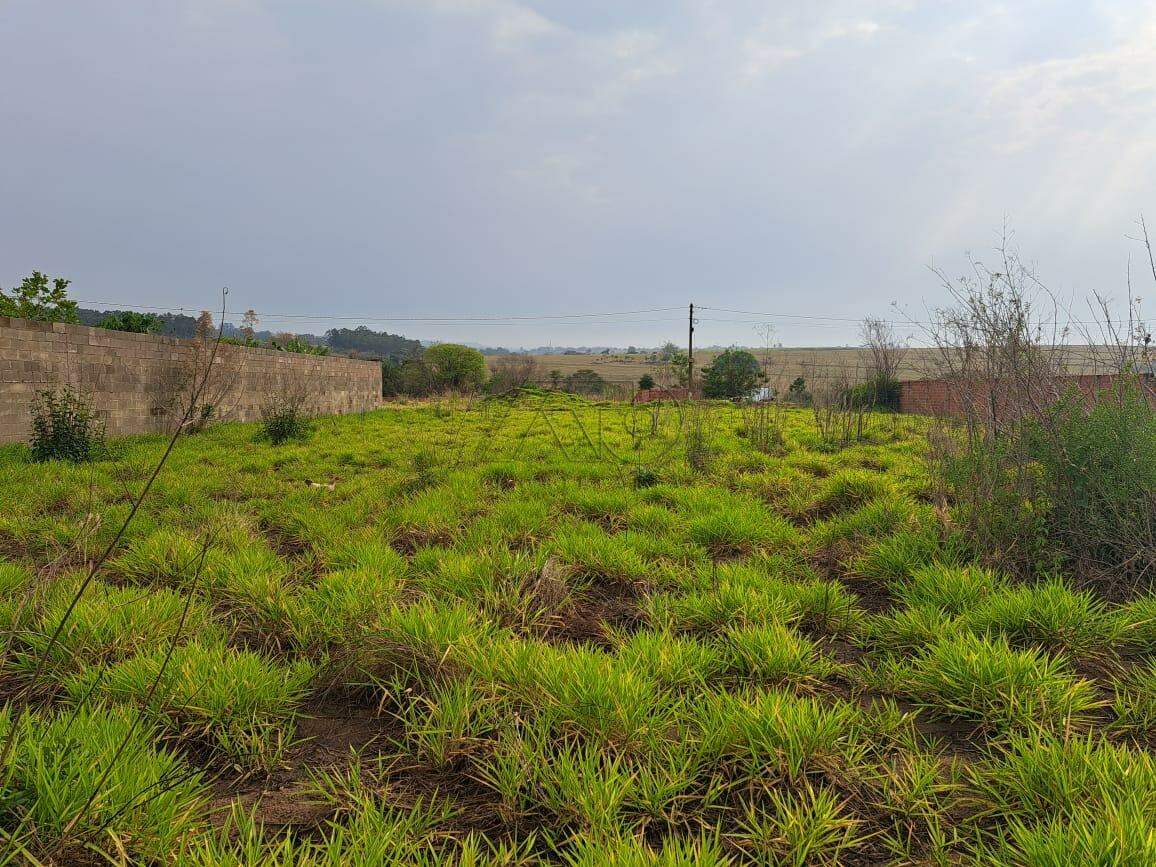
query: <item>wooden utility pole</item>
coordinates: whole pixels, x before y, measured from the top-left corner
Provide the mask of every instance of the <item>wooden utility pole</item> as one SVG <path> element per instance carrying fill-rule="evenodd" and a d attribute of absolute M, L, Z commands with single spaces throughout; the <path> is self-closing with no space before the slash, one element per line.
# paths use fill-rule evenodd
<path fill-rule="evenodd" d="M 694 343 L 693 345 L 694 324 L 694 304 L 690 302 L 689 309 L 688 335 L 687 387 L 688 389 L 688 398 L 693 398 Z"/>

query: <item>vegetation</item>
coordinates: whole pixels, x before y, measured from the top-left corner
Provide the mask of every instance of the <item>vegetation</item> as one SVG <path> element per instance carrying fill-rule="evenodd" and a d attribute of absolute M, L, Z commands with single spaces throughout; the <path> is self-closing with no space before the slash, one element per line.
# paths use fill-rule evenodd
<path fill-rule="evenodd" d="M 346 354 L 358 354 L 366 357 L 399 362 L 404 359 L 420 355 L 422 348 L 419 341 L 384 332 L 376 332 L 366 326 L 359 326 L 353 329 L 337 328 L 328 330 L 325 335 L 329 347 L 336 352 Z"/>
<path fill-rule="evenodd" d="M 424 354 L 424 360 L 429 369 L 433 379 L 434 387 L 439 390 L 471 391 L 480 388 L 487 379 L 487 368 L 484 356 L 477 350 L 457 344 L 443 343 L 429 347 Z"/>
<path fill-rule="evenodd" d="M 325 345 L 311 342 L 301 335 L 289 334 L 283 334 L 270 339 L 268 347 L 278 351 L 320 356 L 327 356 L 329 352 L 329 347 Z"/>
<path fill-rule="evenodd" d="M 525 354 L 504 354 L 494 358 L 490 365 L 491 371 L 487 387 L 489 392 L 495 394 L 506 394 L 536 383 L 542 378 L 539 364 L 533 356 Z"/>
<path fill-rule="evenodd" d="M 263 409 L 260 436 L 276 446 L 292 440 L 305 440 L 311 431 L 311 424 L 304 410 L 304 401 L 293 395 L 280 394 L 272 396 Z"/>
<path fill-rule="evenodd" d="M 567 393 L 589 396 L 601 395 L 606 387 L 605 379 L 596 372 L 588 368 L 584 368 L 575 371 L 564 378 L 563 383 L 563 388 Z"/>
<path fill-rule="evenodd" d="M 69 299 L 67 291 L 70 281 L 64 278 L 50 278 L 37 270 L 24 278 L 19 286 L 7 291 L 0 288 L 0 315 L 36 321 L 74 323 L 79 323 L 76 301 Z"/>
<path fill-rule="evenodd" d="M 360 416 L 313 419 L 309 440 L 287 437 L 274 449 L 254 425 L 222 424 L 180 441 L 123 535 L 118 530 L 168 443 L 155 436 L 122 440 L 112 461 L 34 464 L 22 447 L 0 451 L 7 504 L 0 521 L 0 625 L 4 631 L 0 847 L 13 862 L 209 865 L 532 864 L 1144 864 L 1153 861 L 1156 595 L 1144 589 L 1122 603 L 1076 583 L 1065 570 L 1030 576 L 997 567 L 962 527 L 970 501 L 933 505 L 941 464 L 920 419 L 863 411 L 846 439 L 825 437 L 813 411 L 776 405 L 759 411 L 722 402 L 641 408 L 530 388 L 514 398 L 398 404 Z M 1095 473 L 1112 428 L 1081 412 L 1074 434 Z M 94 552 L 111 545 L 111 555 L 90 578 Z M 1090 480 L 1089 504 L 1105 496 Z"/>
<path fill-rule="evenodd" d="M 119 311 L 105 315 L 97 324 L 97 327 L 113 330 L 135 333 L 146 333 L 151 334 L 160 333 L 164 327 L 164 321 L 155 314 L 130 311 Z"/>
<path fill-rule="evenodd" d="M 1039 279 L 1008 249 L 998 272 L 977 268 L 976 278 L 949 285 L 956 305 L 937 312 L 932 334 L 940 354 L 941 373 L 951 387 L 961 421 L 958 429 L 937 437 L 935 457 L 944 495 L 956 504 L 955 514 L 991 563 L 1025 577 L 1038 578 L 1061 568 L 1111 598 L 1124 597 L 1156 576 L 1156 474 L 1156 400 L 1151 379 L 1141 374 L 1150 367 L 1151 334 L 1139 315 L 1139 299 L 1131 299 L 1121 323 L 1102 299 L 1092 357 L 1113 379 L 1104 387 L 1079 386 L 1064 376 L 1066 361 L 1047 330 L 1056 313 L 1032 305 Z"/>
<path fill-rule="evenodd" d="M 641 390 L 649 390 L 655 388 L 655 379 L 648 373 L 641 376 L 638 381 L 638 388 Z"/>
<path fill-rule="evenodd" d="M 79 463 L 93 459 L 103 452 L 105 435 L 103 424 L 93 409 L 88 399 L 71 387 L 65 386 L 55 389 L 48 389 L 38 392 L 31 409 L 31 456 L 34 461 L 64 460 Z"/>
<path fill-rule="evenodd" d="M 734 399 L 749 397 L 755 389 L 762 377 L 761 365 L 754 355 L 748 351 L 739 349 L 729 349 L 717 356 L 711 364 L 702 369 L 702 390 L 705 397 L 711 398 Z"/>

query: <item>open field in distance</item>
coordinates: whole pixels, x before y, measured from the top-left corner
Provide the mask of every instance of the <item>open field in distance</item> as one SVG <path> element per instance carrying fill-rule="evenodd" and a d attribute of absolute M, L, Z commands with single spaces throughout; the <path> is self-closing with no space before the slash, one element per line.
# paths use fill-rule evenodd
<path fill-rule="evenodd" d="M 783 388 L 799 375 L 809 382 L 824 379 L 846 377 L 853 381 L 864 378 L 869 369 L 870 353 L 862 348 L 820 348 L 777 348 L 769 350 L 758 348 L 749 349 L 761 362 L 765 360 L 770 382 Z M 558 370 L 563 377 L 579 369 L 590 368 L 608 381 L 627 384 L 636 382 L 643 375 L 648 373 L 657 379 L 664 365 L 658 362 L 648 362 L 646 353 L 632 354 L 618 353 L 609 355 L 591 354 L 569 354 L 535 355 L 543 376 L 548 376 L 550 370 Z M 935 349 L 913 348 L 905 351 L 898 378 L 904 380 L 935 378 L 939 375 L 939 353 Z M 1071 374 L 1098 372 L 1095 358 L 1098 351 L 1102 357 L 1105 350 L 1093 350 L 1087 347 L 1067 347 L 1062 351 L 1070 359 L 1067 368 Z M 710 363 L 721 350 L 695 350 L 695 365 L 697 370 Z"/>

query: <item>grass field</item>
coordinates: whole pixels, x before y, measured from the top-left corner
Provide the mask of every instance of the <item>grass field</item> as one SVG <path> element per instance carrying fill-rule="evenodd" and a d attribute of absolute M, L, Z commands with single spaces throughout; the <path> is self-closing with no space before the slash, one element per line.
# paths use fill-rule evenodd
<path fill-rule="evenodd" d="M 821 439 L 809 412 L 784 410 L 779 440 L 757 450 L 742 412 L 729 406 L 641 412 L 554 395 L 510 402 L 434 403 L 317 420 L 310 440 L 277 447 L 257 441 L 253 425 L 220 425 L 181 441 L 113 556 L 64 619 L 90 558 L 112 539 L 165 447 L 157 437 L 121 441 L 110 459 L 86 465 L 30 464 L 22 446 L 0 449 L 0 619 L 5 635 L 3 686 L 11 700 L 0 718 L 6 772 L 0 794 L 1 847 L 15 863 L 231 865 L 526 864 L 921 864 L 1156 864 L 1156 596 L 1111 607 L 1055 578 L 1028 586 L 981 567 L 933 499 L 921 423 L 906 417 L 872 416 L 863 441 L 841 448 Z"/>
<path fill-rule="evenodd" d="M 828 382 L 858 382 L 867 379 L 872 368 L 869 350 L 853 347 L 754 348 L 750 350 L 763 365 L 771 385 L 783 391 L 797 377 L 802 376 L 809 387 L 819 387 Z M 661 381 L 664 364 L 648 361 L 645 353 L 629 354 L 617 353 L 605 355 L 562 354 L 536 355 L 541 377 L 548 377 L 550 371 L 555 370 L 563 377 L 583 368 L 592 369 L 608 382 L 624 385 L 635 385 L 641 376 L 648 374 Z M 912 348 L 904 351 L 897 375 L 900 380 L 938 378 L 941 374 L 940 354 L 936 349 Z M 1105 351 L 1070 345 L 1064 349 L 1065 367 L 1070 374 L 1103 372 L 1105 365 L 1096 363 L 1096 354 L 1105 355 Z M 721 350 L 695 350 L 695 366 L 698 371 L 712 362 Z M 490 364 L 497 358 L 490 356 Z"/>

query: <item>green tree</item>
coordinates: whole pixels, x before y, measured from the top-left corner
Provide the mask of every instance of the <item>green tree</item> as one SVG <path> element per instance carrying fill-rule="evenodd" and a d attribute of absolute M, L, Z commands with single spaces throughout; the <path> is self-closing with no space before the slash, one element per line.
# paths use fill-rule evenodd
<path fill-rule="evenodd" d="M 596 372 L 590 369 L 584 368 L 575 371 L 565 377 L 565 383 L 564 390 L 570 393 L 592 396 L 602 394 L 606 384 L 604 379 Z"/>
<path fill-rule="evenodd" d="M 653 377 L 649 373 L 645 373 L 639 378 L 638 385 L 639 389 L 644 390 L 649 390 L 655 388 L 655 382 Z"/>
<path fill-rule="evenodd" d="M 484 356 L 477 350 L 457 344 L 443 343 L 429 347 L 424 354 L 425 360 L 431 369 L 437 386 L 443 389 L 473 390 L 481 386 L 486 378 L 486 365 Z"/>
<path fill-rule="evenodd" d="M 664 383 L 686 388 L 688 380 L 688 354 L 676 348 L 669 357 L 666 368 L 663 372 Z"/>
<path fill-rule="evenodd" d="M 802 405 L 807 405 L 811 402 L 811 397 L 807 389 L 805 381 L 802 376 L 797 376 L 791 383 L 787 392 L 787 398 L 794 403 Z"/>
<path fill-rule="evenodd" d="M 0 315 L 31 320 L 51 322 L 79 323 L 76 302 L 68 298 L 67 289 L 71 281 L 62 277 L 50 280 L 48 276 L 36 270 L 32 275 L 24 278 L 20 285 L 11 290 L 11 295 L 0 288 Z"/>
<path fill-rule="evenodd" d="M 746 396 L 752 392 L 761 378 L 761 369 L 758 361 L 752 353 L 739 349 L 731 349 L 725 351 L 715 358 L 713 363 L 702 370 L 703 392 L 705 397 L 733 399 Z"/>
<path fill-rule="evenodd" d="M 105 315 L 96 326 L 105 329 L 136 333 L 144 333 L 155 334 L 163 330 L 164 322 L 159 316 L 149 313 L 142 313 L 131 311 L 121 311 Z"/>

